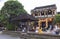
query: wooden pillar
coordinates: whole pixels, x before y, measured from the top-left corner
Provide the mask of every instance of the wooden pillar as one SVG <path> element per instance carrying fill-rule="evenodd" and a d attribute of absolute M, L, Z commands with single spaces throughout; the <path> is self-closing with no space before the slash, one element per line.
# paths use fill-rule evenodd
<path fill-rule="evenodd" d="M 46 13 L 44 10 L 44 15 L 45 17 Z"/>
<path fill-rule="evenodd" d="M 35 16 L 35 14 L 32 15 Z"/>
<path fill-rule="evenodd" d="M 30 22 L 29 21 L 25 22 L 27 23 L 27 32 L 29 32 L 29 31 L 30 27 L 29 29 L 30 25 Z"/>
<path fill-rule="evenodd" d="M 40 28 L 40 20 L 39 18 L 38 25 Z"/>
<path fill-rule="evenodd" d="M 41 17 L 41 13 L 40 11 L 40 15 Z"/>
<path fill-rule="evenodd" d="M 40 16 L 39 10 L 38 12 L 38 16 Z"/>
<path fill-rule="evenodd" d="M 39 12 L 39 16 L 41 16 L 40 11 Z"/>
<path fill-rule="evenodd" d="M 46 17 L 46 27 L 45 28 L 49 27 L 48 26 L 48 19 Z"/>
<path fill-rule="evenodd" d="M 40 27 L 40 19 L 38 22 L 38 26 Z"/>
<path fill-rule="evenodd" d="M 37 13 L 38 15 L 39 17 L 39 13 Z"/>
<path fill-rule="evenodd" d="M 53 15 L 53 10 L 51 10 L 52 12 L 52 17 Z"/>

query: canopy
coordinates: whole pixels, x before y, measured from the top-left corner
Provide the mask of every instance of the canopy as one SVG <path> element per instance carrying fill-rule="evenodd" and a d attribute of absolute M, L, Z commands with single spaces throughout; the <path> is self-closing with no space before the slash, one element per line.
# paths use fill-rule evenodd
<path fill-rule="evenodd" d="M 31 21 L 37 21 L 37 20 L 34 16 L 27 14 L 20 14 L 20 15 L 16 17 L 11 19 L 11 21 L 20 21 L 24 22 Z"/>

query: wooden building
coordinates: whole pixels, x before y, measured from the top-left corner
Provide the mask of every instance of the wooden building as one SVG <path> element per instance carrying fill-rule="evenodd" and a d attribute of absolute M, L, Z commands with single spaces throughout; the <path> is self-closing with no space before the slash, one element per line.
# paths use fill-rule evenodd
<path fill-rule="evenodd" d="M 57 14 L 56 11 L 57 9 L 55 4 L 51 5 L 49 5 L 40 7 L 36 7 L 32 10 L 31 11 L 31 15 L 36 16 L 34 17 L 38 19 L 37 24 L 39 27 L 40 28 L 46 28 L 53 25 L 53 23 L 52 23 L 56 14 Z M 35 23 L 36 23 L 36 22 L 35 21 Z"/>
<path fill-rule="evenodd" d="M 30 31 L 34 28 L 33 27 L 31 24 L 32 22 L 37 21 L 38 21 L 34 16 L 27 14 L 23 13 L 21 14 L 20 15 L 16 17 L 11 19 L 10 22 L 17 26 L 17 29 L 23 30 L 25 27 L 26 31 L 27 31 L 31 30 Z M 16 27 L 15 26 L 15 28 L 16 28 Z"/>

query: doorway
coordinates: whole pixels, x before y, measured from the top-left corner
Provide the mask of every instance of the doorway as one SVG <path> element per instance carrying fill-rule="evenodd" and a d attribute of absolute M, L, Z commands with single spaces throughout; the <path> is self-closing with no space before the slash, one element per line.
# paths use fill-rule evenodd
<path fill-rule="evenodd" d="M 42 22 L 41 25 L 42 28 L 45 28 L 46 26 L 46 22 Z"/>
<path fill-rule="evenodd" d="M 48 22 L 48 25 L 47 30 L 50 30 L 48 29 L 52 30 L 53 28 L 52 22 Z"/>

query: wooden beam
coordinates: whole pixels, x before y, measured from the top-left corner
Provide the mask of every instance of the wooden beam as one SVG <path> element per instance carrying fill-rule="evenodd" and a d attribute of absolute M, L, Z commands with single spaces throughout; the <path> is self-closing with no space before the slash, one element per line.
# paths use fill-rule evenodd
<path fill-rule="evenodd" d="M 48 26 L 48 18 L 46 18 L 46 27 L 45 28 L 49 27 Z"/>

